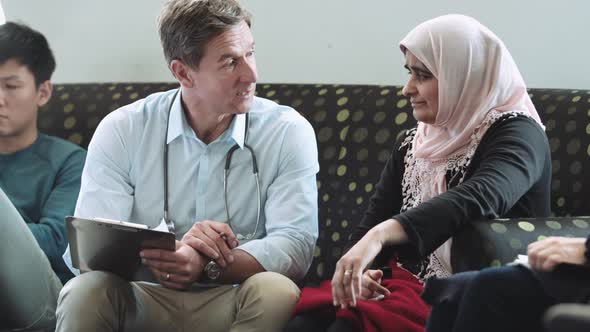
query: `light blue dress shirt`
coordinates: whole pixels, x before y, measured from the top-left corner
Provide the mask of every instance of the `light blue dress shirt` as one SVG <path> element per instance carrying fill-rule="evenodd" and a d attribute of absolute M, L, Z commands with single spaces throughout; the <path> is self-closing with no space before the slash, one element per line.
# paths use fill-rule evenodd
<path fill-rule="evenodd" d="M 198 138 L 187 121 L 180 102 L 180 94 L 173 100 L 176 90 L 155 94 L 112 112 L 101 121 L 90 143 L 75 215 L 84 218 L 106 218 L 134 222 L 156 227 L 163 218 L 164 190 L 164 143 L 169 145 L 169 218 L 175 222 L 177 240 L 181 239 L 194 223 L 206 220 L 226 222 L 223 187 L 223 171 L 227 153 L 236 143 L 241 147 L 233 153 L 228 182 L 229 225 L 235 233 L 247 234 L 254 231 L 257 212 L 257 192 L 250 154 L 244 147 L 245 114 L 235 116 L 227 130 L 213 142 L 207 145 Z M 268 271 L 280 273 L 295 280 L 301 279 L 309 269 L 318 235 L 317 194 L 316 175 L 319 170 L 317 147 L 313 127 L 294 109 L 255 96 L 250 112 L 247 144 L 253 148 L 257 159 L 261 188 L 261 207 L 260 224 L 253 239 L 241 241 L 239 248 L 249 253 Z M 71 267 L 69 246 L 64 255 L 65 262 Z M 165 138 L 168 111 L 171 104 L 168 134 Z"/>

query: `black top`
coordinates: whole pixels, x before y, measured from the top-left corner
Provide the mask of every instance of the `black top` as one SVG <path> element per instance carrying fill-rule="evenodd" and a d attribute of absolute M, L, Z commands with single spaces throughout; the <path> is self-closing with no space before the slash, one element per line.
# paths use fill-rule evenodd
<path fill-rule="evenodd" d="M 495 122 L 484 135 L 465 173 L 464 182 L 459 185 L 447 172 L 447 191 L 413 208 L 400 212 L 402 205 L 402 179 L 404 172 L 404 157 L 409 148 L 409 144 L 401 145 L 413 131 L 409 131 L 396 142 L 392 153 L 382 173 L 363 219 L 350 236 L 349 247 L 363 237 L 369 229 L 381 222 L 391 218 L 399 220 L 408 236 L 410 253 L 423 259 L 460 230 L 463 225 L 482 218 L 517 217 L 547 217 L 550 213 L 551 158 L 547 137 L 542 128 L 533 120 L 524 116 L 504 116 Z M 386 257 L 381 257 L 375 262 L 381 265 Z"/>

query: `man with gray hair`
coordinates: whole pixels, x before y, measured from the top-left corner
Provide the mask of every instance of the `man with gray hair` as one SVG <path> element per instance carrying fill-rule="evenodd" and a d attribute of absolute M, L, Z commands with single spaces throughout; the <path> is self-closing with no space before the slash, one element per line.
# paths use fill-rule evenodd
<path fill-rule="evenodd" d="M 140 253 L 143 264 L 151 270 L 156 282 L 132 282 L 103 271 L 86 272 L 72 279 L 61 292 L 57 312 L 57 331 L 281 331 L 298 299 L 300 291 L 293 281 L 303 278 L 310 266 L 318 233 L 316 173 L 319 169 L 314 131 L 310 124 L 294 109 L 254 96 L 257 73 L 250 16 L 236 0 L 172 0 L 165 3 L 159 19 L 159 32 L 165 56 L 171 71 L 180 84 L 180 89 L 155 94 L 112 112 L 100 123 L 91 141 L 75 215 L 84 218 L 100 217 L 142 223 L 151 227 L 167 227 L 176 234 L 176 251 L 145 249 Z M 71 260 L 66 250 L 65 261 Z"/>

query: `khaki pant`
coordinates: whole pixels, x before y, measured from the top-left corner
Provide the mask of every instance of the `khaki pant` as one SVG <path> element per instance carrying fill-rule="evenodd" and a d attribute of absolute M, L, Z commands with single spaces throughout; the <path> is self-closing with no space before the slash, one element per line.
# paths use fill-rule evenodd
<path fill-rule="evenodd" d="M 62 286 L 61 282 L 52 269 L 48 259 L 19 213 L 2 190 L 0 188 L 0 330 L 26 330 L 52 328 L 55 323 L 55 312 L 58 296 Z"/>
<path fill-rule="evenodd" d="M 222 331 L 281 331 L 288 320 L 299 297 L 300 292 L 297 286 L 289 279 L 277 273 L 265 272 L 256 274 L 237 286 L 227 285 L 204 290 L 176 291 L 157 285 L 138 282 L 129 282 L 111 273 L 96 271 L 85 273 L 69 281 L 64 287 L 60 295 L 57 313 L 57 331 L 205 331 L 209 332 Z"/>

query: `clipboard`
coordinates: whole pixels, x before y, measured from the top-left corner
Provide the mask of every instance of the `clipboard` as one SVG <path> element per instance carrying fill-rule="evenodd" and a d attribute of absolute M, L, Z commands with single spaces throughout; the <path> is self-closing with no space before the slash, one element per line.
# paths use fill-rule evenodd
<path fill-rule="evenodd" d="M 130 281 L 156 281 L 149 269 L 141 263 L 139 252 L 143 249 L 152 249 L 154 248 L 175 251 L 175 234 L 168 232 L 150 229 L 144 225 L 105 219 L 87 219 L 69 216 L 66 219 L 71 258 L 73 266 L 82 272 L 95 271 L 105 271 L 110 272 Z"/>

